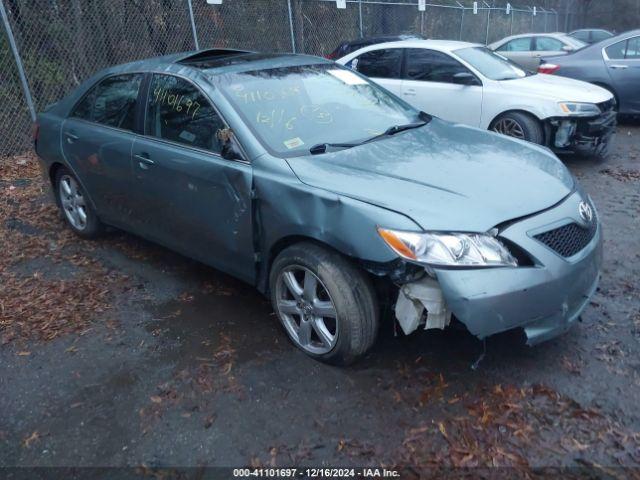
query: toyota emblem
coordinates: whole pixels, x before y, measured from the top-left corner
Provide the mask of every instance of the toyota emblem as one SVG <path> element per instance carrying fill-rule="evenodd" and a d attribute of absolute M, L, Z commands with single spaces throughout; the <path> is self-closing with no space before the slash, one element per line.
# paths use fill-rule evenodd
<path fill-rule="evenodd" d="M 593 211 L 591 207 L 587 202 L 581 201 L 579 204 L 578 209 L 580 217 L 587 223 L 591 222 L 593 218 Z"/>

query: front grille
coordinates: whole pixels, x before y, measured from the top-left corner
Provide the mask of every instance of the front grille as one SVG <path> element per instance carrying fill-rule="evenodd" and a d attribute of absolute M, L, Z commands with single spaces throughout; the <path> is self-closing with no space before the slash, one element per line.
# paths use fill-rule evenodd
<path fill-rule="evenodd" d="M 597 221 L 594 214 L 594 218 L 588 227 L 584 227 L 576 223 L 571 223 L 555 229 L 536 235 L 535 238 L 559 254 L 564 257 L 570 257 L 576 254 L 586 247 L 593 238 L 597 229 Z"/>

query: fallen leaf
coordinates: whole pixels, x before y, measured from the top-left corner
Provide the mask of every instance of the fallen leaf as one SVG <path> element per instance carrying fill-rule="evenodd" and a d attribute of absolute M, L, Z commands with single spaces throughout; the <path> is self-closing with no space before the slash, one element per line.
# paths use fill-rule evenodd
<path fill-rule="evenodd" d="M 39 431 L 34 431 L 31 435 L 24 439 L 22 443 L 25 448 L 30 448 L 31 444 L 39 440 L 40 436 L 41 435 L 37 432 Z"/>

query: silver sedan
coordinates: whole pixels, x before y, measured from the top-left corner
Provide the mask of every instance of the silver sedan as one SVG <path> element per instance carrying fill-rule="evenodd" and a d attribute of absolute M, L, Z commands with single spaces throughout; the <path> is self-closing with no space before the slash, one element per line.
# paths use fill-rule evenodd
<path fill-rule="evenodd" d="M 517 63 L 528 70 L 536 71 L 539 65 L 542 56 L 563 55 L 584 48 L 587 44 L 564 33 L 531 33 L 518 35 L 510 36 L 488 45 L 489 48 Z"/>

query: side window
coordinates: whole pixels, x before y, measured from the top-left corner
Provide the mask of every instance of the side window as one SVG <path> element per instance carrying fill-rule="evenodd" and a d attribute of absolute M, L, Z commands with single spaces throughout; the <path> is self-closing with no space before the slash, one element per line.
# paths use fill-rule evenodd
<path fill-rule="evenodd" d="M 624 41 L 618 42 L 612 45 L 608 46 L 605 50 L 607 55 L 610 60 L 621 60 L 625 58 L 625 54 L 627 42 L 625 39 Z"/>
<path fill-rule="evenodd" d="M 134 74 L 132 75 L 120 75 L 108 77 L 93 88 L 73 110 L 71 116 L 113 127 L 129 130 L 134 130 L 136 103 L 139 89 L 143 78 L 143 74 Z"/>
<path fill-rule="evenodd" d="M 523 52 L 531 50 L 531 37 L 525 37 L 523 38 L 518 38 L 510 41 L 498 48 L 498 51 L 517 52 Z"/>
<path fill-rule="evenodd" d="M 171 141 L 220 153 L 222 145 L 218 138 L 217 131 L 226 127 L 207 98 L 189 81 L 171 75 L 154 75 L 149 92 L 145 131 L 147 135 Z"/>
<path fill-rule="evenodd" d="M 401 76 L 402 54 L 402 49 L 381 49 L 367 52 L 359 56 L 352 64 L 357 71 L 368 77 L 381 78 L 386 78 L 399 79 Z"/>
<path fill-rule="evenodd" d="M 461 73 L 471 73 L 469 70 L 457 61 L 444 53 L 426 49 L 407 49 L 406 70 L 406 78 L 412 80 L 447 83 L 455 83 L 454 75 Z"/>
<path fill-rule="evenodd" d="M 559 40 L 553 38 L 547 37 L 536 37 L 535 42 L 535 51 L 562 51 L 564 44 Z"/>
<path fill-rule="evenodd" d="M 626 53 L 625 55 L 625 59 L 629 59 L 638 60 L 640 59 L 640 37 L 629 38 L 627 45 Z"/>
<path fill-rule="evenodd" d="M 611 35 L 606 32 L 602 31 L 593 31 L 592 34 L 592 41 L 595 43 L 611 37 Z"/>
<path fill-rule="evenodd" d="M 86 120 L 91 121 L 95 96 L 96 87 L 94 86 L 74 108 L 69 116 Z"/>

